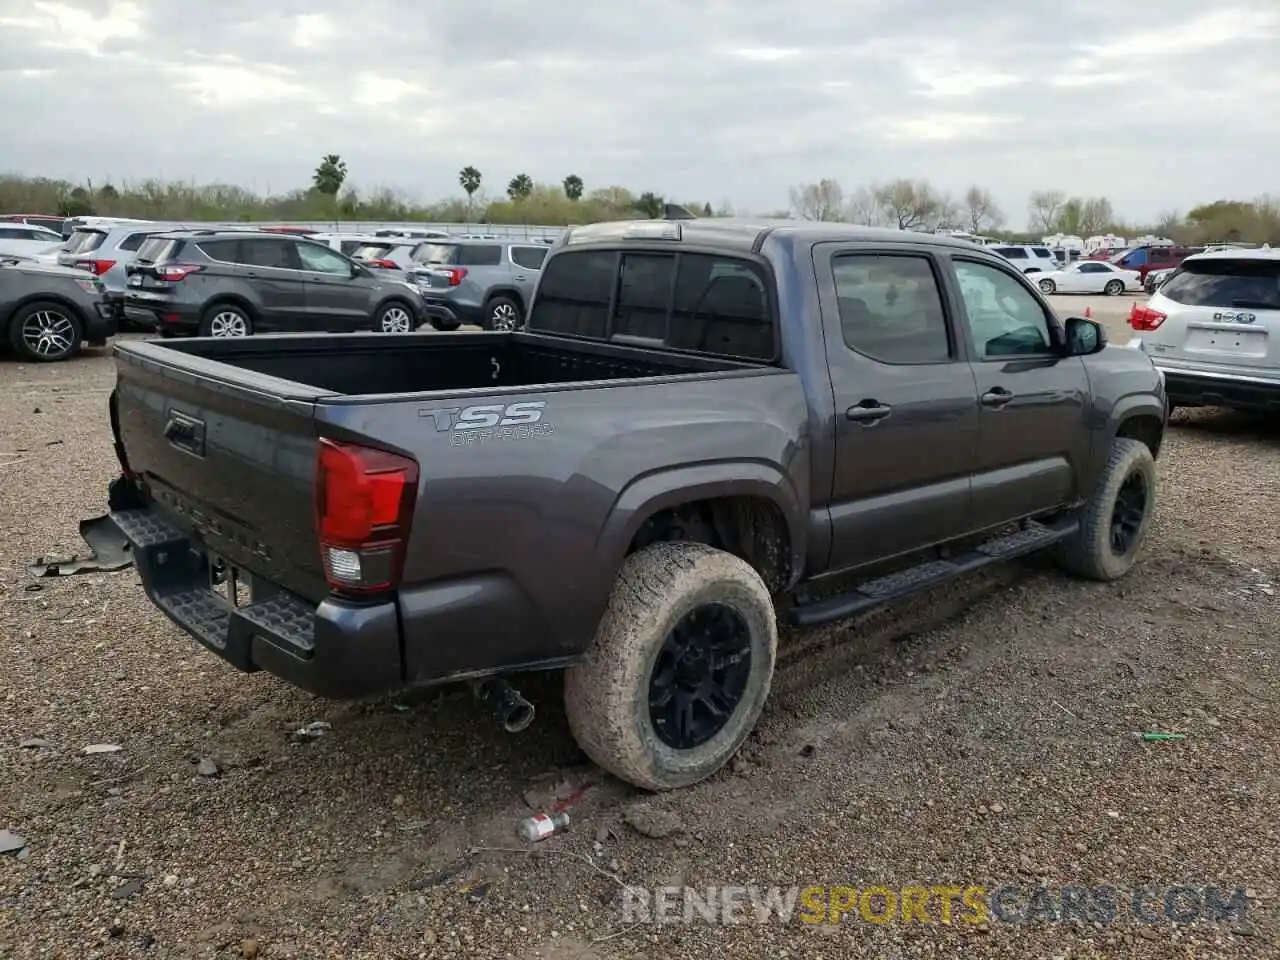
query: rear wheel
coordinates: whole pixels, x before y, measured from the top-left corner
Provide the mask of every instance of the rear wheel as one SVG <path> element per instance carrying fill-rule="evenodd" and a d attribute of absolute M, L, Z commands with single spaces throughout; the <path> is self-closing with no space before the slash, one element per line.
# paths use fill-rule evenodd
<path fill-rule="evenodd" d="M 512 331 L 518 327 L 522 319 L 522 310 L 518 302 L 508 297 L 500 296 L 492 299 L 487 303 L 485 315 L 488 329 L 498 331 Z"/>
<path fill-rule="evenodd" d="M 431 319 L 430 324 L 436 330 L 442 332 L 450 332 L 458 330 L 461 326 L 461 322 L 456 320 L 452 321 L 447 321 L 439 319 Z"/>
<path fill-rule="evenodd" d="M 219 303 L 206 308 L 199 325 L 199 335 L 203 337 L 216 337 L 221 338 L 250 336 L 253 332 L 253 323 L 247 312 L 242 308 L 233 304 Z"/>
<path fill-rule="evenodd" d="M 633 554 L 625 561 L 585 662 L 565 671 L 565 702 L 571 730 L 584 752 L 603 769 L 643 789 L 658 791 L 688 786 L 712 775 L 732 757 L 757 723 L 770 689 L 776 656 L 777 627 L 770 593 L 758 573 L 737 556 L 697 543 L 664 541 Z"/>
<path fill-rule="evenodd" d="M 1111 280 L 1106 283 L 1103 290 L 1104 294 L 1108 296 L 1116 296 L 1122 293 L 1124 288 L 1123 282 L 1119 280 Z"/>
<path fill-rule="evenodd" d="M 1038 286 L 1042 293 L 1046 295 L 1053 295 L 1056 291 L 1056 283 L 1051 279 L 1046 278 L 1039 281 Z"/>
<path fill-rule="evenodd" d="M 55 362 L 69 359 L 79 352 L 83 337 L 82 323 L 74 310 L 62 304 L 49 301 L 39 301 L 22 308 L 11 318 L 9 332 L 11 345 L 21 359 L 31 362 Z"/>

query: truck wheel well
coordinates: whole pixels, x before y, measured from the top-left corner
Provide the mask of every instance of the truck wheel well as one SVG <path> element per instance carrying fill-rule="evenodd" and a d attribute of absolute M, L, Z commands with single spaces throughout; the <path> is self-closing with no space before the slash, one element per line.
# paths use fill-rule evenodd
<path fill-rule="evenodd" d="M 1163 425 L 1160 419 L 1153 415 L 1137 415 L 1124 420 L 1117 429 L 1116 436 L 1138 440 L 1144 444 L 1151 450 L 1153 457 L 1157 457 L 1159 453 L 1163 435 Z"/>
<path fill-rule="evenodd" d="M 738 556 L 752 566 L 761 576 L 771 593 L 778 594 L 788 585 L 790 578 L 790 539 L 786 520 L 779 507 L 767 498 L 750 496 L 732 496 L 694 501 L 661 510 L 647 518 L 633 538 L 628 550 L 628 555 L 657 542 L 678 541 L 702 543 Z"/>

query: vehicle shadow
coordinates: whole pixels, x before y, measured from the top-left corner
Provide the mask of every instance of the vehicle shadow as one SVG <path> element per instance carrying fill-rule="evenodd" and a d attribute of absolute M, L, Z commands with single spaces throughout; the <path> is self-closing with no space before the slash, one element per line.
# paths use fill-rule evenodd
<path fill-rule="evenodd" d="M 1169 426 L 1178 430 L 1200 435 L 1225 437 L 1245 441 L 1274 441 L 1280 439 L 1280 416 L 1261 412 L 1244 411 L 1212 407 L 1178 408 L 1170 419 Z"/>

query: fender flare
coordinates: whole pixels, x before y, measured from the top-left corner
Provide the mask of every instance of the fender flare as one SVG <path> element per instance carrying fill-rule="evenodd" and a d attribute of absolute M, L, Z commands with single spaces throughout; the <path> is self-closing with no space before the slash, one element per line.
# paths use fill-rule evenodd
<path fill-rule="evenodd" d="M 790 478 L 780 467 L 768 462 L 735 460 L 675 466 L 639 476 L 622 489 L 611 508 L 597 542 L 597 548 L 607 559 L 606 569 L 612 575 L 620 566 L 632 541 L 645 521 L 658 512 L 694 501 L 736 496 L 752 496 L 767 500 L 780 510 L 788 531 L 790 586 L 798 580 L 804 568 L 807 540 L 806 511 Z"/>

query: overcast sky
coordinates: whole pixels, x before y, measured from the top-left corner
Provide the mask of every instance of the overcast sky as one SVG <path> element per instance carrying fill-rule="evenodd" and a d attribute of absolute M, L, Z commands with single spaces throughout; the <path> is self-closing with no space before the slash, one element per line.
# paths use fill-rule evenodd
<path fill-rule="evenodd" d="M 635 0 L 609 3 L 597 0 L 0 0 L 0 170 L 103 182 L 149 177 L 224 181 L 278 193 L 307 183 L 321 153 L 340 152 L 357 187 L 393 186 L 419 201 L 458 193 L 457 170 L 477 166 L 493 195 L 517 172 L 554 183 L 573 171 L 591 188 L 615 184 L 683 200 L 706 199 L 760 212 L 786 206 L 789 185 L 832 176 L 845 187 L 897 177 L 923 177 L 957 194 L 973 181 L 991 188 L 1013 224 L 1023 223 L 1028 192 L 1046 188 L 1110 197 L 1119 215 L 1140 220 L 1214 199 L 1280 191 L 1280 2 L 1164 0 L 1150 7 L 1093 0 Z"/>

